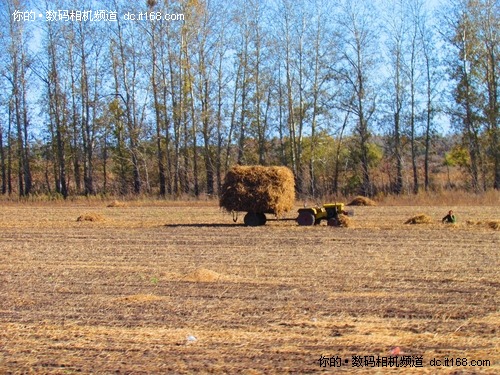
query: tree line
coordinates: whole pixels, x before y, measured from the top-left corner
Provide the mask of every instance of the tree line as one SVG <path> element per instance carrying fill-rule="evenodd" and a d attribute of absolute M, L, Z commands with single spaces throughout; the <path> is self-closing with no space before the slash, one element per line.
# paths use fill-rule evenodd
<path fill-rule="evenodd" d="M 226 171 L 234 164 L 286 165 L 293 170 L 298 194 L 315 196 L 358 193 L 370 196 L 382 191 L 396 194 L 441 188 L 438 173 L 442 167 L 458 166 L 464 175 L 461 187 L 476 192 L 500 188 L 500 144 L 498 91 L 500 3 L 496 0 L 450 0 L 432 8 L 425 0 L 358 1 L 296 0 L 186 0 L 130 2 L 119 0 L 78 2 L 79 11 L 105 9 L 117 12 L 116 20 L 87 20 L 19 21 L 12 16 L 16 10 L 33 10 L 44 14 L 48 10 L 75 10 L 74 1 L 57 1 L 40 4 L 26 0 L 1 0 L 0 114 L 0 146 L 1 194 L 12 195 L 53 194 L 65 197 L 74 194 L 158 194 L 165 197 L 218 195 Z M 122 14 L 148 12 L 149 20 L 133 21 L 123 19 Z M 162 14 L 184 15 L 166 21 Z"/>

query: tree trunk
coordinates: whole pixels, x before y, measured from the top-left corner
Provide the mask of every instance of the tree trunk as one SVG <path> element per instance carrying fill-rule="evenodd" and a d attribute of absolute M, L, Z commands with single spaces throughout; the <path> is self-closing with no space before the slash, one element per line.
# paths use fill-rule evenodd
<path fill-rule="evenodd" d="M 7 176 L 5 154 L 3 136 L 3 128 L 1 124 L 0 127 L 0 161 L 1 175 L 2 181 L 1 190 L 1 194 L 4 195 L 7 193 L 7 182 L 6 178 Z"/>
<path fill-rule="evenodd" d="M 340 164 L 340 155 L 342 146 L 343 136 L 345 130 L 348 122 L 349 115 L 349 111 L 347 111 L 342 125 L 340 133 L 338 137 L 338 144 L 337 149 L 335 155 L 335 163 L 333 181 L 333 190 L 335 195 L 337 195 L 339 190 L 339 186 Z"/>

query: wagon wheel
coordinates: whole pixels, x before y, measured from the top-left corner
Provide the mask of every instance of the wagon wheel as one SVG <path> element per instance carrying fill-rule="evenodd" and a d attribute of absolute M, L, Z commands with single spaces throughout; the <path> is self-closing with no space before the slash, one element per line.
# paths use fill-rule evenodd
<path fill-rule="evenodd" d="M 306 212 L 301 212 L 303 213 L 299 213 L 299 215 L 297 219 L 297 223 L 301 226 L 311 226 L 315 224 L 315 217 L 312 213 Z"/>
<path fill-rule="evenodd" d="M 257 215 L 259 219 L 260 225 L 265 225 L 267 221 L 266 215 L 263 213 L 259 213 L 255 214 Z"/>
<path fill-rule="evenodd" d="M 245 215 L 244 220 L 244 224 L 247 226 L 257 226 L 262 225 L 261 222 L 262 219 L 259 216 L 259 214 L 253 212 L 249 212 Z"/>

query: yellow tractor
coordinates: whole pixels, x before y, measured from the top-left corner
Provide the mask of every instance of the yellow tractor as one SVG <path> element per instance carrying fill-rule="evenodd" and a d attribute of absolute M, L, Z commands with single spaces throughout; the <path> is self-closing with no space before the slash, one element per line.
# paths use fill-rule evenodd
<path fill-rule="evenodd" d="M 344 203 L 329 203 L 322 206 L 310 207 L 305 207 L 298 210 L 298 216 L 296 220 L 299 226 L 309 226 L 316 225 L 320 224 L 322 220 L 326 220 L 329 225 L 334 225 L 334 221 L 338 219 L 339 215 L 342 214 L 349 215 L 344 209 Z"/>

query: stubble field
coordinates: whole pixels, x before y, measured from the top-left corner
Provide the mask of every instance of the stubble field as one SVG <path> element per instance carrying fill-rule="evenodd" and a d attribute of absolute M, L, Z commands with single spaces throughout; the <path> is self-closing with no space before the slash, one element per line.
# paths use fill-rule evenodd
<path fill-rule="evenodd" d="M 0 373 L 84 374 L 296 373 L 365 373 L 492 374 L 500 372 L 499 336 L 500 232 L 482 224 L 466 224 L 466 219 L 485 222 L 500 218 L 498 206 L 481 207 L 453 206 L 460 222 L 453 226 L 439 223 L 449 207 L 382 206 L 354 208 L 354 228 L 298 227 L 294 221 L 271 221 L 264 227 L 250 228 L 234 222 L 212 202 L 157 203 L 131 203 L 123 207 L 106 207 L 106 203 L 74 203 L 56 204 L 2 204 L 0 216 Z M 431 224 L 405 225 L 403 221 L 422 212 L 434 218 Z M 397 356 L 396 364 L 421 362 L 422 367 L 382 367 L 382 361 Z M 100 214 L 102 220 L 77 222 L 76 218 L 83 214 Z M 431 367 L 431 360 L 441 360 L 441 366 Z"/>

